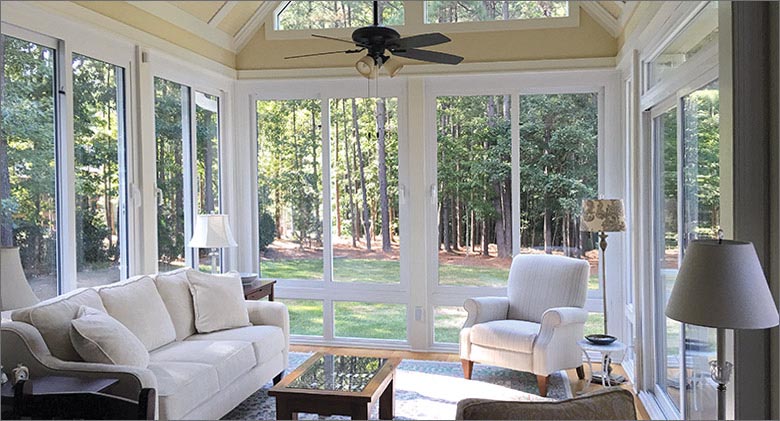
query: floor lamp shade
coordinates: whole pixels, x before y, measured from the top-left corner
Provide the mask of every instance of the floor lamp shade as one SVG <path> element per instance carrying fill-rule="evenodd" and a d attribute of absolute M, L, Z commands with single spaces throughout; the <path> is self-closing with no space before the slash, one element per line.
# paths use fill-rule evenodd
<path fill-rule="evenodd" d="M 33 305 L 39 302 L 39 300 L 32 290 L 23 271 L 18 247 L 0 247 L 0 311 L 12 310 Z"/>
<path fill-rule="evenodd" d="M 236 247 L 237 243 L 234 239 L 229 223 L 227 215 L 221 214 L 209 214 L 205 215 L 198 215 L 195 226 L 194 233 L 188 244 L 189 247 L 200 248 L 213 248 Z"/>
<path fill-rule="evenodd" d="M 763 329 L 778 325 L 778 312 L 753 244 L 749 242 L 722 240 L 693 240 L 687 248 L 665 312 L 668 317 L 686 323 L 709 327 L 729 329 Z"/>
<path fill-rule="evenodd" d="M 621 232 L 626 230 L 624 208 L 622 199 L 587 199 L 583 201 L 582 210 L 581 231 L 592 232 Z"/>

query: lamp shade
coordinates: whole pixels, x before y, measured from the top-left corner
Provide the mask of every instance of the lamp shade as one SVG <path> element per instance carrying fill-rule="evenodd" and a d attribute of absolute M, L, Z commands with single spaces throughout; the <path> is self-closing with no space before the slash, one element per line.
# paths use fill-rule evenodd
<path fill-rule="evenodd" d="M 719 240 L 693 240 L 687 248 L 665 312 L 668 317 L 686 323 L 716 328 L 735 329 L 759 329 L 768 328 L 778 325 L 778 312 L 753 244 L 749 242 Z"/>
<path fill-rule="evenodd" d="M 40 302 L 32 290 L 23 271 L 18 247 L 0 247 L 0 311 L 10 310 L 30 306 Z"/>
<path fill-rule="evenodd" d="M 588 232 L 620 232 L 626 230 L 623 201 L 620 199 L 583 199 L 581 225 L 580 230 Z"/>
<path fill-rule="evenodd" d="M 357 71 L 364 77 L 369 79 L 373 79 L 377 77 L 378 66 L 376 64 L 373 58 L 369 56 L 365 56 L 357 61 L 355 66 Z"/>
<path fill-rule="evenodd" d="M 396 76 L 404 66 L 397 60 L 391 60 L 386 61 L 383 66 L 391 78 Z"/>
<path fill-rule="evenodd" d="M 214 248 L 233 247 L 237 246 L 232 234 L 227 215 L 221 214 L 209 214 L 207 215 L 198 215 L 195 226 L 194 233 L 188 244 L 189 247 L 202 248 Z"/>

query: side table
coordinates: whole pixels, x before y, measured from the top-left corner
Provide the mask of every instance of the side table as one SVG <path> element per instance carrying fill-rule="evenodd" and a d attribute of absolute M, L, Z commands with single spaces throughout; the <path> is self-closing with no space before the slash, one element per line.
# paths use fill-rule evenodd
<path fill-rule="evenodd" d="M 625 344 L 617 340 L 608 345 L 596 345 L 585 339 L 582 339 L 577 342 L 586 357 L 587 363 L 592 375 L 591 382 L 602 383 L 602 386 L 610 386 L 623 383 L 626 380 L 621 376 L 612 376 L 611 371 L 612 353 L 624 352 L 627 348 Z M 593 371 L 592 362 L 588 351 L 592 351 L 599 352 L 602 356 L 601 361 L 602 367 L 602 371 Z"/>
<path fill-rule="evenodd" d="M 244 295 L 246 300 L 259 300 L 267 296 L 270 301 L 274 301 L 274 286 L 277 280 L 256 280 L 249 284 L 243 285 Z"/>

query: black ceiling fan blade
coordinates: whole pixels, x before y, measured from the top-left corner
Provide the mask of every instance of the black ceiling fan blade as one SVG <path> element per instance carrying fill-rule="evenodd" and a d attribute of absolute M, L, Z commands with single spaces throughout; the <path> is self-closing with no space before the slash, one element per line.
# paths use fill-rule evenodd
<path fill-rule="evenodd" d="M 344 39 L 333 37 L 317 34 L 312 34 L 312 36 L 318 38 L 331 40 L 343 42 L 359 46 L 360 47 L 367 47 L 364 45 L 358 44 L 351 40 Z"/>
<path fill-rule="evenodd" d="M 424 47 L 437 45 L 450 42 L 450 38 L 440 33 L 430 33 L 426 34 L 423 34 L 402 38 L 393 42 L 399 47 L 393 47 L 396 48 L 403 49 Z"/>
<path fill-rule="evenodd" d="M 391 53 L 397 56 L 423 61 L 445 64 L 449 64 L 453 65 L 458 64 L 463 60 L 463 57 L 445 53 L 411 48 L 410 49 L 394 51 Z"/>
<path fill-rule="evenodd" d="M 342 50 L 316 53 L 299 55 L 291 56 L 284 57 L 284 59 L 293 59 L 309 57 L 336 54 L 343 53 L 347 54 L 358 53 L 365 50 L 364 48 L 359 48 L 361 49 Z"/>

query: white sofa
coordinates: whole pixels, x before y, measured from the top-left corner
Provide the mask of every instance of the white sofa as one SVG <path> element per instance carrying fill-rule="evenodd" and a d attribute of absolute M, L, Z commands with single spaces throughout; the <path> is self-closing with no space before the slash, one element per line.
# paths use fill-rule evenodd
<path fill-rule="evenodd" d="M 273 378 L 278 381 L 288 362 L 289 336 L 289 314 L 282 303 L 259 301 L 245 301 L 251 325 L 203 334 L 195 332 L 192 296 L 188 287 L 186 269 L 149 276 L 137 276 L 122 282 L 94 288 L 82 288 L 26 308 L 11 312 L 9 321 L 4 316 L 0 327 L 1 359 L 6 371 L 20 362 L 30 368 L 31 377 L 50 375 L 70 375 L 95 378 L 110 377 L 120 380 L 106 392 L 136 401 L 142 388 L 156 389 L 158 419 L 219 419 Z M 68 336 L 71 321 L 82 304 L 103 310 L 124 324 L 149 350 L 150 362 L 147 368 L 84 362 L 75 351 Z M 161 299 L 166 309 L 151 305 Z"/>

